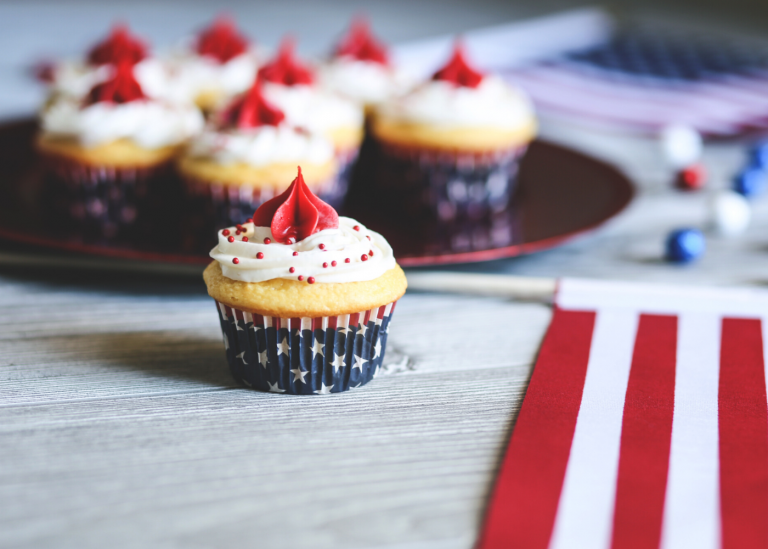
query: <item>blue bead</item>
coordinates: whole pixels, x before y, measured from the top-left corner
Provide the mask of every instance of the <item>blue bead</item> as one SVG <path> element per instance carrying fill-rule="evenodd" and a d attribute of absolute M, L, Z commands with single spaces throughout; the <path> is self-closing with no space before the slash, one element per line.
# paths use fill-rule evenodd
<path fill-rule="evenodd" d="M 762 141 L 754 145 L 750 152 L 750 163 L 752 167 L 765 169 L 768 168 L 768 141 Z"/>
<path fill-rule="evenodd" d="M 696 259 L 704 253 L 706 247 L 704 235 L 698 229 L 680 229 L 672 232 L 668 237 L 666 243 L 666 258 L 670 261 L 680 263 L 686 263 Z"/>
<path fill-rule="evenodd" d="M 734 181 L 733 189 L 746 197 L 753 197 L 763 193 L 768 182 L 768 178 L 765 170 L 755 167 L 748 167 L 741 171 L 736 177 Z"/>

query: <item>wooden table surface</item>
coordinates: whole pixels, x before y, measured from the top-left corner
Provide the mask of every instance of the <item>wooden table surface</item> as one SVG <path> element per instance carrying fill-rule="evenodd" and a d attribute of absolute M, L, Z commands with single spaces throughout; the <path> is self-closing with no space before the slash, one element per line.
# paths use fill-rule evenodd
<path fill-rule="evenodd" d="M 391 328 L 385 371 L 369 385 L 349 393 L 322 397 L 294 397 L 261 393 L 239 387 L 229 376 L 215 310 L 199 277 L 122 275 L 93 271 L 4 265 L 0 251 L 0 547 L 128 548 L 132 547 L 387 548 L 407 549 L 470 548 L 476 537 L 487 498 L 552 311 L 546 305 L 477 297 L 408 293 L 400 302 Z M 681 195 L 661 189 L 664 177 L 652 142 L 612 136 L 585 136 L 574 129 L 545 124 L 544 133 L 618 162 L 644 189 L 628 211 L 599 231 L 560 248 L 529 257 L 452 268 L 458 270 L 546 276 L 578 276 L 708 284 L 765 284 L 768 279 L 768 202 L 757 202 L 754 223 L 747 235 L 734 239 L 710 237 L 707 255 L 697 264 L 680 268 L 660 261 L 663 237 L 673 227 L 705 224 L 707 195 Z M 733 145 L 708 149 L 707 160 L 718 186 L 739 162 L 743 151 Z"/>

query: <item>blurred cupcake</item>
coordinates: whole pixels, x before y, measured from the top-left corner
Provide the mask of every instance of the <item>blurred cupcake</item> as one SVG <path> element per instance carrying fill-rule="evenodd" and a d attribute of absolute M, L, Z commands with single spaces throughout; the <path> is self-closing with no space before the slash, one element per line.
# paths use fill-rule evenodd
<path fill-rule="evenodd" d="M 326 91 L 317 85 L 314 72 L 295 57 L 293 40 L 285 39 L 282 44 L 276 57 L 259 70 L 259 77 L 264 83 L 264 92 L 266 97 L 284 112 L 289 123 L 326 136 L 333 142 L 339 167 L 339 181 L 346 191 L 352 164 L 357 157 L 363 136 L 363 112 L 361 107 L 354 102 Z"/>
<path fill-rule="evenodd" d="M 513 191 L 520 160 L 536 132 L 536 120 L 530 101 L 522 91 L 506 83 L 497 76 L 483 74 L 470 66 L 466 60 L 461 45 L 457 43 L 450 61 L 429 80 L 405 95 L 389 102 L 377 110 L 370 130 L 378 146 L 378 159 L 373 181 L 374 191 L 381 199 L 394 202 L 412 216 L 431 214 L 444 221 L 478 218 L 507 207 Z"/>
<path fill-rule="evenodd" d="M 143 208 L 158 202 L 167 194 L 173 159 L 184 142 L 203 128 L 203 118 L 194 106 L 170 105 L 147 98 L 135 77 L 132 62 L 125 60 L 112 69 L 109 79 L 93 87 L 83 101 L 61 96 L 41 112 L 41 129 L 36 145 L 46 164 L 56 205 L 68 218 L 95 230 L 94 235 L 114 236 L 118 230 L 132 225 Z"/>
<path fill-rule="evenodd" d="M 404 93 L 413 81 L 401 70 L 397 70 L 393 65 L 386 47 L 373 36 L 366 20 L 359 18 L 353 22 L 347 34 L 336 46 L 331 59 L 319 66 L 318 75 L 321 86 L 332 92 L 348 98 L 363 106 L 368 113 L 375 106 Z"/>
<path fill-rule="evenodd" d="M 286 182 L 290 180 L 298 163 L 304 166 L 307 184 L 321 197 L 335 204 L 341 203 L 343 191 L 339 186 L 333 145 L 326 136 L 293 126 L 281 110 L 265 98 L 260 83 L 256 81 L 247 93 L 236 99 L 222 111 L 214 114 L 205 131 L 192 140 L 184 155 L 179 159 L 178 170 L 184 180 L 187 193 L 196 203 L 194 223 L 209 236 L 213 230 L 244 222 L 264 202 L 283 192 Z"/>
<path fill-rule="evenodd" d="M 305 184 L 299 168 L 299 174 L 284 193 L 264 204 L 254 213 L 253 222 L 219 231 L 219 243 L 211 252 L 212 262 L 203 273 L 208 292 L 216 301 L 229 364 L 234 377 L 249 386 L 266 391 L 293 394 L 324 394 L 340 392 L 363 385 L 375 376 L 383 360 L 388 330 L 395 303 L 406 291 L 406 279 L 384 238 L 352 219 L 338 216 L 334 209 L 317 198 Z"/>
<path fill-rule="evenodd" d="M 205 29 L 187 46 L 163 59 L 165 74 L 145 74 L 146 82 L 153 81 L 150 93 L 158 95 L 175 102 L 192 102 L 208 113 L 221 106 L 234 96 L 247 90 L 254 80 L 259 63 L 258 53 L 245 37 L 239 33 L 233 21 L 225 17 L 219 17 L 209 27 Z"/>

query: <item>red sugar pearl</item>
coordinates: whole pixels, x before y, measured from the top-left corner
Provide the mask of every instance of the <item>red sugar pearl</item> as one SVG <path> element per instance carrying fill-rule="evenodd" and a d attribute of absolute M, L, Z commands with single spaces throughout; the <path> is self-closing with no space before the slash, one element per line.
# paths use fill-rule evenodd
<path fill-rule="evenodd" d="M 243 232 L 241 230 L 237 230 L 235 234 L 238 235 L 239 235 Z"/>
<path fill-rule="evenodd" d="M 299 281 L 303 281 L 304 278 L 303 275 L 299 275 L 298 278 Z"/>
<path fill-rule="evenodd" d="M 325 262 L 322 264 L 323 268 L 327 268 L 328 267 L 328 263 L 326 262 Z"/>
<path fill-rule="evenodd" d="M 367 261 L 368 259 L 368 255 L 364 254 L 362 254 L 361 259 L 363 261 Z"/>
<path fill-rule="evenodd" d="M 335 261 L 332 261 L 331 265 L 334 267 L 337 266 L 337 261 L 333 260 Z"/>
<path fill-rule="evenodd" d="M 248 218 L 247 220 L 246 218 L 246 223 L 252 223 L 253 221 L 253 219 L 252 218 Z"/>
<path fill-rule="evenodd" d="M 310 284 L 314 284 L 315 282 L 315 278 L 311 276 L 310 276 L 307 281 Z"/>
<path fill-rule="evenodd" d="M 358 225 L 356 225 L 352 228 L 356 231 L 360 231 L 360 226 Z"/>
<path fill-rule="evenodd" d="M 349 263 L 351 262 L 350 258 L 346 258 L 345 261 L 345 263 Z"/>
<path fill-rule="evenodd" d="M 370 249 L 368 255 L 371 256 L 375 255 L 373 254 L 375 253 L 371 250 Z"/>
<path fill-rule="evenodd" d="M 243 226 L 240 224 L 236 224 L 236 228 L 241 231 L 243 230 Z"/>
<path fill-rule="evenodd" d="M 224 229 L 222 232 L 223 237 L 224 236 L 226 236 L 230 235 L 230 231 L 228 229 Z"/>
<path fill-rule="evenodd" d="M 292 255 L 294 256 L 298 256 L 299 254 L 299 252 L 298 251 L 294 251 Z"/>
<path fill-rule="evenodd" d="M 236 257 L 232 259 L 233 264 L 239 264 L 240 261 L 239 258 Z"/>
<path fill-rule="evenodd" d="M 227 239 L 229 243 L 234 242 L 234 236 L 229 236 Z"/>
<path fill-rule="evenodd" d="M 271 239 L 267 237 L 268 238 L 264 238 L 264 242 L 265 244 L 269 244 L 271 243 Z"/>
<path fill-rule="evenodd" d="M 322 243 L 318 245 L 319 249 L 324 250 L 326 246 L 324 246 L 326 245 Z"/>
<path fill-rule="evenodd" d="M 259 259 L 263 259 L 264 255 L 262 252 L 258 252 L 256 255 L 256 258 Z"/>
<path fill-rule="evenodd" d="M 295 272 L 295 268 L 294 267 L 290 267 L 289 270 L 290 273 L 294 273 Z"/>
<path fill-rule="evenodd" d="M 370 242 L 371 238 L 369 235 L 366 235 L 367 238 Z"/>
<path fill-rule="evenodd" d="M 249 240 L 250 239 L 246 236 L 245 235 L 242 239 L 243 242 L 248 242 Z"/>

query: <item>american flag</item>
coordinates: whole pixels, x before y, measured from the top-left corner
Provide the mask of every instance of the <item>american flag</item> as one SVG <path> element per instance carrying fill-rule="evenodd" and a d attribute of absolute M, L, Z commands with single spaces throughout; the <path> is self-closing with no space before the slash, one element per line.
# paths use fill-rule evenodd
<path fill-rule="evenodd" d="M 766 394 L 766 339 L 768 335 L 768 291 L 757 289 L 706 289 L 566 279 L 560 282 L 553 319 L 544 341 L 497 480 L 478 549 L 522 548 L 527 549 L 655 549 L 768 548 L 768 398 Z"/>

